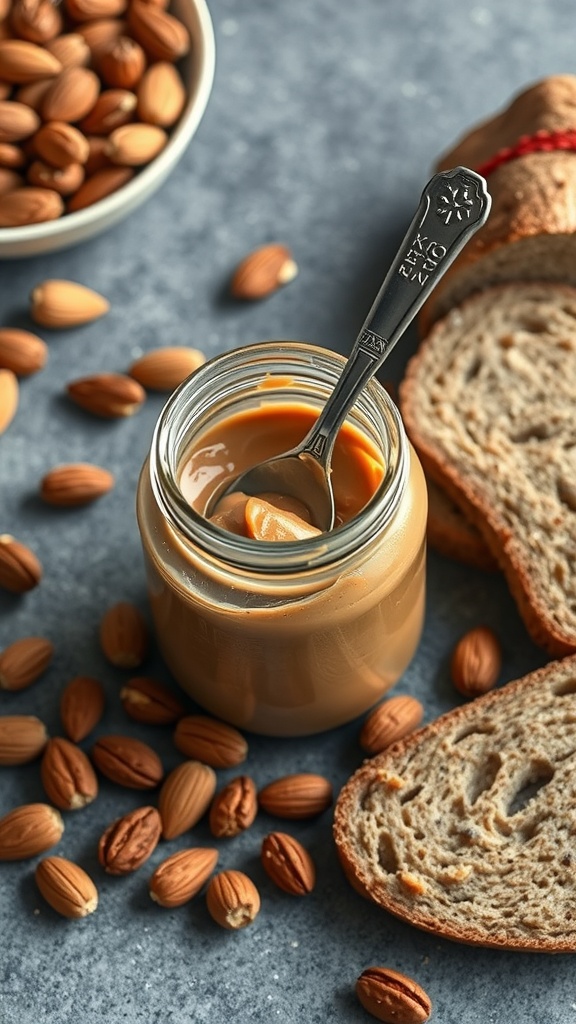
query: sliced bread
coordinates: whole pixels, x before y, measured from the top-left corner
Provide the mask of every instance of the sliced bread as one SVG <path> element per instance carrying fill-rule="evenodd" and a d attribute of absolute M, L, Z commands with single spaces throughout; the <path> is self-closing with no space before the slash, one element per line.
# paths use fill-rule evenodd
<path fill-rule="evenodd" d="M 550 665 L 454 710 L 367 762 L 343 787 L 335 809 L 334 836 L 340 861 L 352 886 L 386 910 L 420 928 L 443 937 L 475 945 L 547 952 L 576 951 L 576 656 Z"/>
<path fill-rule="evenodd" d="M 576 650 L 576 289 L 553 284 L 517 283 L 486 290 L 473 296 L 438 323 L 409 363 L 400 391 L 400 403 L 405 425 L 427 471 L 454 498 L 479 529 L 502 568 L 531 636 L 551 653 L 559 656 Z"/>
<path fill-rule="evenodd" d="M 487 571 L 496 571 L 498 564 L 479 531 L 440 486 L 428 477 L 427 482 L 428 498 L 427 538 L 429 545 L 444 556 Z"/>

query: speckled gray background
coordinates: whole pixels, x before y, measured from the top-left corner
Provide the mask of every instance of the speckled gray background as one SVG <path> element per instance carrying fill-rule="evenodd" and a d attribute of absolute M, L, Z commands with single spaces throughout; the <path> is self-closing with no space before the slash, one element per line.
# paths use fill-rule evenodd
<path fill-rule="evenodd" d="M 100 423 L 71 406 L 62 395 L 67 380 L 98 370 L 124 370 L 136 354 L 160 344 L 190 343 L 211 354 L 263 338 L 292 336 L 347 352 L 412 213 L 435 156 L 470 124 L 504 104 L 510 94 L 543 75 L 575 70 L 573 0 L 494 0 L 465 6 L 452 0 L 356 0 L 352 3 L 323 0 L 211 0 L 217 47 L 217 80 L 204 120 L 180 166 L 158 194 L 122 224 L 98 239 L 56 256 L 0 264 L 1 323 L 26 325 L 27 295 L 34 284 L 46 276 L 70 277 L 100 289 L 113 303 L 108 318 L 78 331 L 49 334 L 50 358 L 47 370 L 23 383 L 18 417 L 0 441 L 0 532 L 12 532 L 37 549 L 46 569 L 41 587 L 22 599 L 0 597 L 0 646 L 32 632 L 48 635 L 57 646 L 53 665 L 44 678 L 23 694 L 1 696 L 0 711 L 38 713 L 57 734 L 56 697 L 67 680 L 80 671 L 102 678 L 109 698 L 100 733 L 127 728 L 117 697 L 123 673 L 106 667 L 97 644 L 97 623 L 107 604 L 124 597 L 147 609 L 134 508 L 135 483 L 163 400 L 151 396 L 142 412 L 127 422 Z M 128 879 L 104 877 L 95 860 L 96 839 L 110 819 L 142 802 L 140 795 L 104 784 L 96 804 L 71 816 L 58 852 L 75 858 L 93 873 L 100 890 L 100 907 L 94 917 L 78 924 L 58 918 L 36 894 L 32 863 L 0 865 L 0 1024 L 220 1024 L 226 1021 L 292 1024 L 358 1024 L 369 1019 L 352 994 L 356 977 L 365 966 L 382 963 L 412 975 L 430 992 L 438 1024 L 569 1024 L 576 1021 L 576 980 L 572 958 L 513 954 L 460 947 L 402 925 L 359 898 L 343 881 L 331 843 L 330 816 L 292 829 L 309 847 L 318 865 L 318 889 L 307 899 L 290 898 L 272 889 L 257 861 L 261 837 L 278 824 L 263 816 L 245 836 L 221 845 L 221 866 L 247 869 L 261 889 L 263 908 L 254 926 L 239 934 L 224 933 L 211 921 L 201 898 L 171 913 L 154 906 L 147 896 L 148 866 Z M 544 655 L 531 644 L 501 578 L 472 571 L 430 554 L 427 624 L 419 653 L 397 689 L 422 698 L 428 720 L 457 702 L 446 671 L 451 647 L 463 630 L 482 621 L 496 627 L 504 646 L 503 682 L 544 663 Z M 361 761 L 357 722 L 312 740 L 280 741 L 252 737 L 246 769 L 261 784 L 283 773 L 302 769 L 324 772 L 338 788 Z M 239 306 L 225 299 L 230 270 L 249 249 L 272 239 L 291 244 L 301 272 L 291 286 L 261 304 Z M 55 463 L 76 460 L 100 462 L 118 475 L 116 490 L 95 506 L 71 512 L 42 508 L 36 497 L 39 478 Z M 0 776 L 0 810 L 43 797 L 37 763 Z M 168 769 L 177 762 L 168 731 L 129 727 L 159 750 Z M 397 347 L 385 375 L 398 378 L 414 338 Z M 203 825 L 196 830 L 198 843 L 212 842 Z M 154 657 L 146 668 L 167 676 Z M 189 844 L 183 836 L 170 849 Z"/>

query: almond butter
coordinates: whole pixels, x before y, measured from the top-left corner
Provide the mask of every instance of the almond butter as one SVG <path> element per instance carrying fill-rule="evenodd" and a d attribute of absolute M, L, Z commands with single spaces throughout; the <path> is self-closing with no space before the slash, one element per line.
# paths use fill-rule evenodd
<path fill-rule="evenodd" d="M 134 677 L 120 690 L 120 697 L 124 710 L 133 720 L 149 724 L 165 725 L 175 722 L 184 714 L 183 705 L 167 687 L 155 680 L 147 677 Z"/>
<path fill-rule="evenodd" d="M 201 365 L 205 363 L 205 356 L 199 350 L 182 346 L 160 348 L 150 351 L 135 361 L 130 367 L 128 373 L 146 389 L 150 390 L 171 392 Z"/>
<path fill-rule="evenodd" d="M 62 70 L 61 65 L 57 58 L 43 47 L 22 39 L 0 40 L 0 78 L 5 81 L 16 84 L 21 84 L 58 75 Z"/>
<path fill-rule="evenodd" d="M 138 808 L 113 822 L 101 836 L 98 847 L 98 857 L 100 865 L 109 873 L 115 875 L 124 875 L 136 870 L 150 857 L 157 845 L 161 834 L 161 822 L 159 813 L 154 807 L 147 806 Z"/>
<path fill-rule="evenodd" d="M 35 880 L 40 892 L 48 904 L 58 913 L 66 918 L 75 919 L 84 918 L 96 910 L 98 903 L 98 894 L 95 884 L 87 873 L 75 863 L 65 858 L 52 856 L 40 861 L 35 870 Z"/>
<path fill-rule="evenodd" d="M 31 332 L 22 329 L 21 328 L 0 328 L 0 368 L 11 370 L 16 376 L 27 376 L 36 372 L 43 368 L 47 360 L 48 350 L 44 341 Z"/>
<path fill-rule="evenodd" d="M 85 172 L 83 166 L 78 163 L 72 163 L 63 168 L 56 168 L 40 160 L 31 162 L 27 174 L 27 180 L 33 186 L 49 188 L 57 192 L 64 197 L 77 192 L 84 180 Z"/>
<path fill-rule="evenodd" d="M 48 734 L 45 724 L 35 716 L 27 715 L 5 715 L 0 717 L 0 766 L 18 765 L 30 762 L 41 754 L 48 740 Z"/>
<path fill-rule="evenodd" d="M 0 166 L 7 168 L 21 168 L 26 162 L 26 158 L 21 148 L 11 143 L 0 143 Z"/>
<path fill-rule="evenodd" d="M 33 187 L 24 187 L 12 191 L 8 194 L 0 197 L 0 227 L 13 227 L 24 226 L 58 219 L 64 211 L 64 206 L 61 196 L 53 189 Z"/>
<path fill-rule="evenodd" d="M 451 663 L 451 674 L 454 685 L 459 692 L 466 697 L 473 698 L 487 692 L 495 686 L 501 670 L 502 657 L 500 643 L 494 632 L 487 627 L 478 627 L 469 631 L 460 639 L 453 652 Z"/>
<path fill-rule="evenodd" d="M 64 825 L 61 815 L 55 808 L 43 803 L 30 803 L 15 808 L 0 819 L 0 861 L 6 861 L 27 859 L 44 852 L 59 842 L 64 830 Z"/>
<path fill-rule="evenodd" d="M 80 128 L 85 134 L 100 135 L 109 135 L 111 131 L 130 122 L 133 118 L 137 103 L 136 94 L 126 89 L 107 89 L 100 94 L 93 107 L 86 117 L 80 122 Z"/>
<path fill-rule="evenodd" d="M 0 689 L 18 691 L 26 688 L 34 682 L 46 671 L 53 657 L 54 647 L 52 643 L 44 637 L 33 636 L 20 639 L 5 647 L 0 656 Z"/>
<path fill-rule="evenodd" d="M 104 691 L 100 682 L 92 677 L 82 676 L 76 676 L 67 685 L 61 694 L 60 703 L 60 716 L 63 728 L 67 735 L 72 741 L 77 743 L 84 739 L 93 730 L 100 720 L 104 712 L 105 700 Z"/>
<path fill-rule="evenodd" d="M 65 122 L 54 121 L 44 124 L 34 136 L 34 146 L 39 157 L 56 168 L 64 168 L 70 164 L 75 163 L 84 164 L 89 154 L 89 145 L 85 136 L 75 127 Z"/>
<path fill-rule="evenodd" d="M 65 6 L 70 16 L 76 21 L 81 22 L 90 21 L 93 19 L 117 17 L 126 11 L 127 4 L 127 0 L 66 0 Z"/>
<path fill-rule="evenodd" d="M 236 836 L 250 827 L 254 821 L 257 813 L 258 807 L 256 787 L 254 782 L 249 776 L 240 776 L 230 781 L 215 797 L 210 807 L 209 822 L 210 830 L 215 837 L 220 838 Z"/>
<path fill-rule="evenodd" d="M 70 398 L 83 409 L 103 418 L 117 418 L 131 416 L 141 407 L 146 397 L 145 391 L 138 382 L 125 375 L 113 373 L 100 373 L 74 381 L 67 385 L 67 392 Z"/>
<path fill-rule="evenodd" d="M 56 467 L 44 476 L 40 485 L 40 493 L 42 500 L 49 504 L 62 507 L 73 507 L 83 505 L 100 498 L 112 489 L 114 485 L 114 478 L 112 474 L 103 468 L 83 463 L 77 463 Z"/>
<path fill-rule="evenodd" d="M 173 16 L 153 4 L 144 2 L 144 0 L 132 0 L 128 12 L 128 22 L 130 29 L 130 34 L 141 44 L 148 56 L 161 61 L 175 62 L 188 53 L 190 46 L 189 34 L 185 26 Z"/>
<path fill-rule="evenodd" d="M 124 125 L 116 129 L 110 134 L 105 151 L 110 160 L 116 164 L 133 167 L 147 164 L 159 154 L 165 146 L 168 140 L 166 132 L 161 128 L 155 125 L 138 123 Z"/>
<path fill-rule="evenodd" d="M 97 769 L 111 781 L 131 789 L 145 790 L 154 788 L 162 781 L 164 774 L 163 767 L 159 757 L 149 745 L 132 737 L 117 735 L 101 736 L 92 748 L 91 755 Z"/>
<path fill-rule="evenodd" d="M 240 732 L 233 727 L 208 716 L 200 715 L 188 715 L 179 720 L 174 735 L 174 742 L 178 750 L 187 757 L 202 761 L 206 764 L 219 768 L 236 766 L 245 760 L 248 752 L 248 744 Z"/>
<path fill-rule="evenodd" d="M 12 169 L 0 168 L 0 195 L 5 195 L 16 190 L 24 186 L 24 180 L 18 172 Z"/>
<path fill-rule="evenodd" d="M 31 549 L 8 534 L 2 534 L 0 538 L 0 586 L 11 592 L 21 594 L 29 591 L 38 585 L 42 576 L 42 566 L 38 559 Z"/>
<path fill-rule="evenodd" d="M 150 897 L 161 906 L 171 908 L 182 906 L 194 897 L 201 889 L 213 872 L 218 860 L 218 851 L 210 848 L 191 848 L 176 852 L 161 863 L 156 869 L 149 882 Z"/>
<path fill-rule="evenodd" d="M 23 103 L 10 100 L 0 100 L 0 143 L 12 143 L 26 139 L 36 131 L 40 125 L 40 119 L 37 113 L 28 106 Z"/>
<path fill-rule="evenodd" d="M 110 42 L 100 55 L 98 61 L 98 70 L 106 85 L 113 88 L 132 90 L 139 82 L 145 70 L 147 61 L 145 53 L 139 43 L 127 36 L 121 36 Z"/>
<path fill-rule="evenodd" d="M 148 633 L 146 624 L 142 614 L 136 606 L 129 602 L 118 602 L 107 610 L 101 621 L 100 628 L 100 642 L 103 652 L 108 660 L 117 667 L 134 669 L 141 665 L 146 655 L 148 644 Z"/>
<path fill-rule="evenodd" d="M 207 907 L 210 914 L 217 924 L 229 930 L 239 930 L 251 924 L 256 917 L 260 909 L 260 898 L 257 888 L 248 876 L 242 872 L 234 870 L 227 870 L 216 875 L 210 880 L 206 895 Z"/>
<path fill-rule="evenodd" d="M 314 888 L 316 880 L 316 872 L 313 860 L 308 852 L 299 841 L 289 834 L 278 832 L 273 832 L 266 836 L 262 843 L 261 858 L 264 869 L 272 881 L 282 890 L 292 895 L 305 895 L 310 893 Z"/>
<path fill-rule="evenodd" d="M 216 784 L 215 772 L 208 766 L 197 761 L 186 761 L 172 770 L 166 778 L 160 792 L 158 804 L 162 822 L 162 834 L 165 839 L 175 838 L 194 826 L 206 812 L 214 795 Z"/>
<path fill-rule="evenodd" d="M 144 73 L 137 89 L 137 110 L 139 119 L 143 122 L 166 128 L 172 127 L 181 115 L 186 102 L 186 93 L 183 83 L 177 70 L 172 63 L 165 61 L 159 61 L 150 66 Z"/>
<path fill-rule="evenodd" d="M 257 300 L 267 297 L 284 285 L 292 281 L 297 274 L 298 269 L 289 249 L 284 244 L 272 243 L 261 247 L 248 254 L 238 265 L 232 277 L 230 290 L 233 297 L 244 300 Z"/>
<path fill-rule="evenodd" d="M 60 62 L 63 69 L 71 67 L 85 66 L 89 63 L 91 54 L 87 43 L 81 34 L 77 32 L 70 32 L 56 37 L 46 43 L 46 47 Z"/>
<path fill-rule="evenodd" d="M 427 993 L 412 979 L 396 971 L 382 967 L 370 967 L 363 971 L 356 983 L 356 994 L 363 1008 L 377 1019 L 387 1024 L 424 1024 L 430 1016 L 432 1005 Z"/>
<path fill-rule="evenodd" d="M 17 410 L 19 398 L 19 389 L 17 377 L 10 369 L 0 369 L 0 435 L 5 432 L 15 416 Z M 0 197 L 0 207 L 2 202 L 2 197 Z"/>
<path fill-rule="evenodd" d="M 360 734 L 359 741 L 362 748 L 368 755 L 373 756 L 383 751 L 386 747 L 408 735 L 416 729 L 423 719 L 424 709 L 420 701 L 410 695 L 398 695 L 385 701 L 375 708 L 365 719 Z"/>
<path fill-rule="evenodd" d="M 86 179 L 77 190 L 68 204 L 68 212 L 74 212 L 92 205 L 121 188 L 134 176 L 134 172 L 131 168 L 117 167 L 104 167 Z"/>
<path fill-rule="evenodd" d="M 41 325 L 52 328 L 72 328 L 92 321 L 106 314 L 110 307 L 108 300 L 95 291 L 77 282 L 58 279 L 47 279 L 33 288 L 30 298 L 31 307 L 30 311 L 32 318 Z"/>
<path fill-rule="evenodd" d="M 62 71 L 54 80 L 52 84 L 45 93 L 41 107 L 41 113 L 44 121 L 56 121 L 77 122 L 86 116 L 93 107 L 100 92 L 100 82 L 97 75 L 92 70 L 82 67 L 71 67 Z"/>
<path fill-rule="evenodd" d="M 331 782 L 322 776 L 311 773 L 298 773 L 282 777 L 270 783 L 258 792 L 258 805 L 271 815 L 291 819 L 302 819 L 318 815 L 324 811 L 332 804 L 333 794 Z"/>
<path fill-rule="evenodd" d="M 56 737 L 49 740 L 45 748 L 41 764 L 41 780 L 48 799 L 59 809 L 69 811 L 83 808 L 93 801 L 98 793 L 98 784 L 95 772 L 87 756 L 77 745 L 61 737 Z"/>

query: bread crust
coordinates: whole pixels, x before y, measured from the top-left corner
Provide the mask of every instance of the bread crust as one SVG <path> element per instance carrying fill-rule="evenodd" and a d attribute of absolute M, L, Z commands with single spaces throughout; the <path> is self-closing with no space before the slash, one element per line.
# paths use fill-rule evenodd
<path fill-rule="evenodd" d="M 429 475 L 427 479 L 428 491 L 428 504 L 427 537 L 429 545 L 443 556 L 460 561 L 475 568 L 487 571 L 497 571 L 499 567 L 497 562 L 477 528 L 468 520 L 458 506 Z"/>

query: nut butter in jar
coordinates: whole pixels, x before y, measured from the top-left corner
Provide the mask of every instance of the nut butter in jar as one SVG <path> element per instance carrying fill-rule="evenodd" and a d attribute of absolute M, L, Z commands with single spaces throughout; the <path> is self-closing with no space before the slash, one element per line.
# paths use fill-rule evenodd
<path fill-rule="evenodd" d="M 337 381 L 346 360 L 326 350 L 296 342 L 266 342 L 222 355 L 205 364 L 173 393 L 158 420 L 150 456 L 140 476 L 137 505 L 153 618 L 162 655 L 176 680 L 205 710 L 238 726 L 268 735 L 289 736 L 312 734 L 350 721 L 376 703 L 405 670 L 419 643 L 424 614 L 427 495 L 422 469 L 407 439 L 397 408 L 377 380 L 367 384 L 339 433 L 333 457 L 332 474 L 338 517 L 334 530 L 296 540 L 266 541 L 230 531 L 204 515 L 209 499 L 222 484 L 250 466 L 299 442 L 312 424 Z"/>

